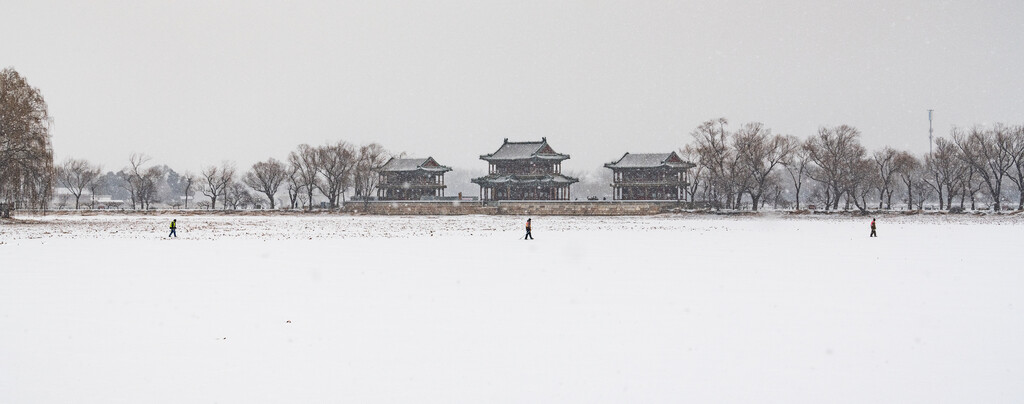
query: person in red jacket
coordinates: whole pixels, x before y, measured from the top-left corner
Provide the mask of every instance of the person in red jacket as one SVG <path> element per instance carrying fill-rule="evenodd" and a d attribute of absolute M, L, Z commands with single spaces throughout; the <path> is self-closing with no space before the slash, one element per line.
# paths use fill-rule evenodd
<path fill-rule="evenodd" d="M 528 239 L 532 240 L 533 238 L 531 232 L 532 229 L 531 222 L 532 219 L 528 219 L 526 223 L 526 235 L 524 236 L 524 240 Z"/>
<path fill-rule="evenodd" d="M 877 237 L 876 230 L 876 225 L 875 220 L 873 217 L 871 224 L 870 223 L 871 231 L 869 238 L 870 237 Z"/>

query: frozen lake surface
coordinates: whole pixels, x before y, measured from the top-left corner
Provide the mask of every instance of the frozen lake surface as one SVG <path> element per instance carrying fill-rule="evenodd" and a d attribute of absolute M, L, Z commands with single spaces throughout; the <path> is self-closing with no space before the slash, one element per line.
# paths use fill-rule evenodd
<path fill-rule="evenodd" d="M 165 239 L 170 216 L 65 216 L 0 224 L 0 403 L 129 403 L 434 402 L 438 403 L 607 402 L 848 402 L 1024 402 L 1024 278 L 1020 248 L 1024 227 L 1022 217 L 922 216 L 879 217 L 879 238 L 868 238 L 870 218 L 669 216 L 604 218 L 534 217 L 534 241 L 520 241 L 524 217 L 179 216 L 179 239 Z"/>

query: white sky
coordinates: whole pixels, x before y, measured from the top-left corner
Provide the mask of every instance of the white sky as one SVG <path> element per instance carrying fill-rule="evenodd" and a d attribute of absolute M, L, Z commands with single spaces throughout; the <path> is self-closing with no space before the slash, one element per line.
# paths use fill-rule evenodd
<path fill-rule="evenodd" d="M 927 108 L 935 109 L 936 135 L 946 135 L 951 125 L 1024 121 L 1024 1 L 796 1 L 774 2 L 592 1 L 336 2 L 186 1 L 11 1 L 0 6 L 0 67 L 14 67 L 44 93 L 54 120 L 53 140 L 58 160 L 71 156 L 86 158 L 115 170 L 124 165 L 130 152 L 143 152 L 181 172 L 231 159 L 243 168 L 268 157 L 283 158 L 301 142 L 315 144 L 342 139 L 358 144 L 373 141 L 414 156 L 433 156 L 444 165 L 483 170 L 486 166 L 477 156 L 495 151 L 504 137 L 525 141 L 546 136 L 556 150 L 571 155 L 565 170 L 594 169 L 626 152 L 673 151 L 690 140 L 688 133 L 703 120 L 725 116 L 734 124 L 759 120 L 778 132 L 806 137 L 820 125 L 851 124 L 860 128 L 869 149 L 887 144 L 921 153 L 927 151 Z"/>

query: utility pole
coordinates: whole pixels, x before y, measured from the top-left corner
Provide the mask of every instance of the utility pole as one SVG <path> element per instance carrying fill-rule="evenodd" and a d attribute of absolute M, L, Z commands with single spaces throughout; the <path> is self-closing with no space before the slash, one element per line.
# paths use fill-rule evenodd
<path fill-rule="evenodd" d="M 929 128 L 929 154 L 932 154 L 933 128 L 932 125 L 932 119 L 933 111 L 935 110 L 930 109 L 928 110 Z"/>

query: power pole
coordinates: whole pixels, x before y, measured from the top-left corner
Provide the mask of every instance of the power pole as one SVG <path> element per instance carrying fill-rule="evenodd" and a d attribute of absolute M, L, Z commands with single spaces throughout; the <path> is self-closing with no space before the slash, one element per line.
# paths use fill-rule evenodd
<path fill-rule="evenodd" d="M 933 111 L 935 110 L 930 109 L 928 110 L 929 128 L 929 154 L 932 154 L 933 128 L 932 125 L 932 119 Z"/>

